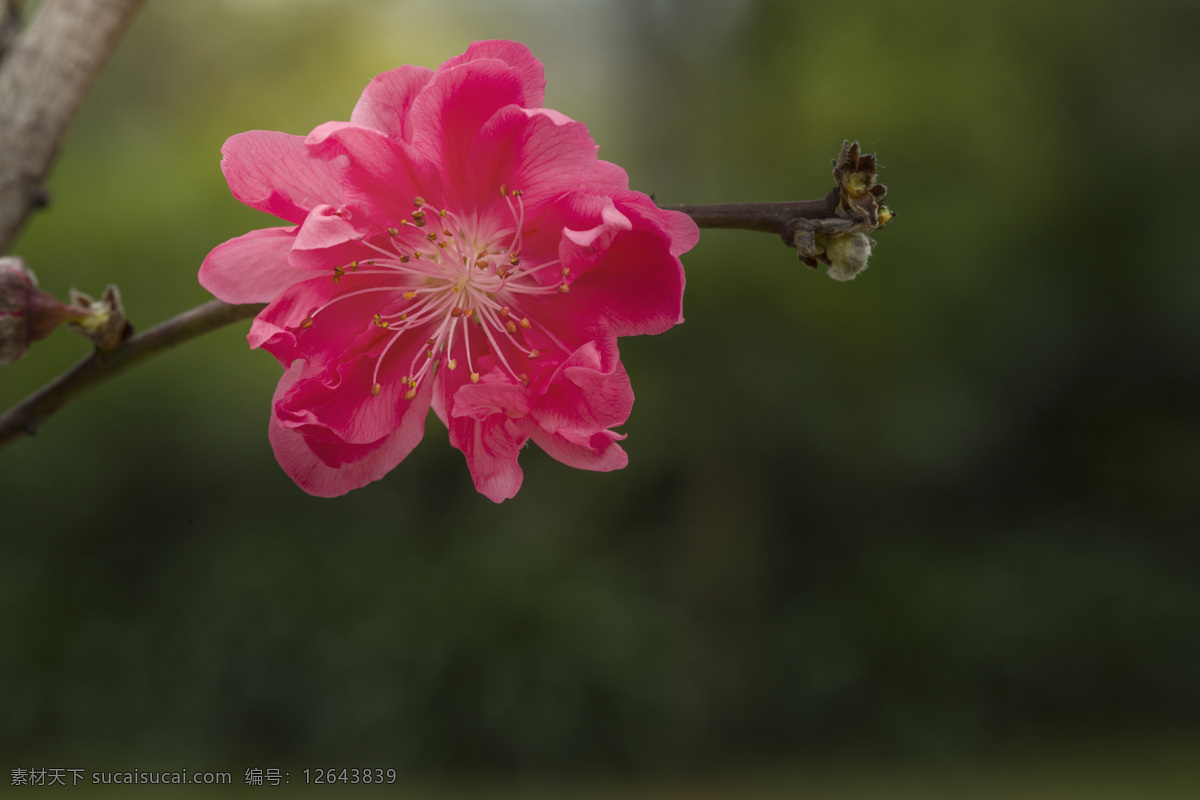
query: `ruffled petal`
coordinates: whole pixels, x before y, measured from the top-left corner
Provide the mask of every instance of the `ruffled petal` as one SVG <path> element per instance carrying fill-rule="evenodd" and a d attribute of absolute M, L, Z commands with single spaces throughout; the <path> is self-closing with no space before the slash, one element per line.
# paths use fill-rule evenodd
<path fill-rule="evenodd" d="M 521 428 L 540 448 L 557 461 L 574 468 L 603 472 L 624 468 L 628 463 L 628 456 L 617 442 L 627 437 L 609 430 L 586 433 L 564 430 L 553 432 L 547 431 L 531 420 L 523 420 L 518 423 Z"/>
<path fill-rule="evenodd" d="M 253 321 L 248 336 L 250 347 L 267 349 L 287 369 L 296 358 L 304 359 L 314 368 L 342 359 L 348 354 L 365 350 L 364 341 L 384 336 L 383 332 L 373 327 L 374 313 L 388 314 L 401 304 L 403 288 L 395 285 L 388 275 L 353 274 L 336 283 L 326 275 L 295 283 L 276 298 Z"/>
<path fill-rule="evenodd" d="M 283 426 L 272 412 L 269 428 L 269 438 L 278 462 L 288 475 L 306 492 L 321 497 L 339 496 L 381 478 L 398 465 L 416 446 L 423 436 L 425 415 L 418 411 L 422 406 L 428 410 L 431 388 L 428 384 L 412 401 L 413 410 L 406 418 L 404 424 L 374 442 L 359 445 L 340 442 L 326 433 Z M 291 389 L 299 379 L 306 365 L 298 361 L 280 380 L 272 402 L 272 409 Z"/>
<path fill-rule="evenodd" d="M 305 137 L 269 131 L 254 130 L 230 137 L 223 146 L 221 167 L 232 192 L 239 201 L 251 207 L 294 223 L 301 223 L 310 209 L 321 204 L 339 205 L 343 199 L 339 178 L 340 165 L 334 160 L 316 157 L 305 147 Z"/>
<path fill-rule="evenodd" d="M 344 202 L 354 208 L 357 227 L 364 233 L 372 226 L 378 230 L 397 226 L 414 212 L 414 198 L 420 196 L 435 206 L 444 204 L 436 168 L 408 143 L 376 130 L 352 123 L 330 122 L 317 127 L 306 140 L 315 152 L 326 158 L 338 159 L 341 166 L 340 179 L 345 187 Z"/>
<path fill-rule="evenodd" d="M 462 55 L 451 58 L 442 64 L 438 71 L 445 71 L 473 61 L 484 59 L 494 59 L 505 63 L 520 78 L 521 94 L 518 104 L 530 108 L 539 107 L 544 103 L 545 81 L 543 65 L 526 46 L 518 42 L 506 40 L 485 40 L 472 43 Z"/>
<path fill-rule="evenodd" d="M 595 431 L 624 423 L 632 409 L 634 397 L 627 373 L 619 360 L 605 359 L 597 342 L 589 342 L 577 350 L 558 366 L 548 384 L 537 398 L 530 416 L 536 420 L 539 426 L 550 432 L 568 430 L 589 434 Z"/>
<path fill-rule="evenodd" d="M 414 102 L 410 116 L 413 124 L 413 144 L 421 155 L 437 166 L 449 184 L 459 188 L 466 183 L 468 158 L 473 139 L 497 111 L 509 105 L 522 106 L 525 94 L 521 74 L 499 59 L 486 58 L 470 61 L 449 69 L 439 69 Z M 447 185 L 447 202 L 462 209 L 471 196 L 455 197 Z"/>
<path fill-rule="evenodd" d="M 296 236 L 296 227 L 283 227 L 256 230 L 225 242 L 212 250 L 205 259 L 199 271 L 199 281 L 202 286 L 224 302 L 236 304 L 270 302 L 298 280 L 309 276 L 292 268 L 288 263 L 288 255 Z"/>
<path fill-rule="evenodd" d="M 306 373 L 276 405 L 276 415 L 285 427 L 319 426 L 328 430 L 342 441 L 363 445 L 378 440 L 403 424 L 410 414 L 417 413 L 423 416 L 429 407 L 419 408 L 403 397 L 410 388 L 405 382 L 414 356 L 419 356 L 422 342 L 411 337 L 404 337 L 380 359 L 381 336 L 369 342 L 369 349 L 358 352 L 330 365 L 316 374 Z M 433 382 L 427 379 L 421 384 Z"/>
<path fill-rule="evenodd" d="M 435 71 L 424 67 L 406 65 L 377 76 L 370 81 L 352 112 L 350 119 L 352 123 L 377 130 L 409 142 L 412 137 L 412 127 L 408 120 L 409 111 L 418 94 L 431 78 Z"/>
<path fill-rule="evenodd" d="M 516 458 L 528 437 L 513 420 L 502 414 L 496 414 L 483 421 L 467 418 L 451 418 L 449 428 L 450 443 L 464 454 L 476 489 L 495 503 L 515 497 L 521 485 L 524 476 Z"/>
<path fill-rule="evenodd" d="M 469 198 L 479 209 L 503 202 L 499 193 L 501 187 L 521 190 L 526 213 L 534 213 L 541 204 L 584 181 L 596 170 L 596 147 L 585 126 L 557 113 L 542 109 L 524 109 L 517 106 L 508 106 L 496 112 L 476 135 L 471 145 L 468 168 L 457 188 L 458 197 Z"/>
<path fill-rule="evenodd" d="M 617 237 L 601 263 L 571 284 L 571 292 L 564 306 L 589 310 L 603 315 L 611 325 L 611 333 L 616 336 L 662 333 L 682 321 L 682 298 L 685 280 L 684 271 L 678 259 L 670 254 L 668 244 L 663 237 L 649 232 L 636 230 Z"/>

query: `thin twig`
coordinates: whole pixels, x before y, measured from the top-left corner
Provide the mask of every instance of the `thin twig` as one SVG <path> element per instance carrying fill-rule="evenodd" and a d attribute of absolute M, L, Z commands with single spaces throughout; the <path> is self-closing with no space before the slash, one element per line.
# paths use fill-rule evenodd
<path fill-rule="evenodd" d="M 42 184 L 74 115 L 143 0 L 46 0 L 28 28 L 17 36 L 0 67 L 0 254 L 6 253 L 32 210 L 48 202 Z M 15 7 L 8 2 L 9 13 Z"/>
<path fill-rule="evenodd" d="M 0 417 L 0 448 L 23 435 L 33 435 L 40 424 L 73 398 L 111 377 L 152 356 L 231 323 L 251 317 L 264 308 L 264 304 L 230 305 L 218 300 L 213 300 L 170 319 L 129 339 L 116 349 L 109 352 L 95 351 L 53 381 L 27 397 Z"/>

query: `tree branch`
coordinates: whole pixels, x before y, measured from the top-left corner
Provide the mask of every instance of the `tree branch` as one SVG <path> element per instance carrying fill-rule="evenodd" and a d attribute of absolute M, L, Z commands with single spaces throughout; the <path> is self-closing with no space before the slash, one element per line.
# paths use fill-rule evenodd
<path fill-rule="evenodd" d="M 129 339 L 116 349 L 109 352 L 95 351 L 59 377 L 26 398 L 0 417 L 0 448 L 23 435 L 33 435 L 42 422 L 73 398 L 105 380 L 154 355 L 228 324 L 254 316 L 264 308 L 265 304 L 230 305 L 218 300 L 214 300 L 170 319 Z"/>
<path fill-rule="evenodd" d="M 660 206 L 690 215 L 700 228 L 731 228 L 780 234 L 787 246 L 795 248 L 802 262 L 814 267 L 821 263 L 831 265 L 831 274 L 843 281 L 865 266 L 866 255 L 860 254 L 861 264 L 853 265 L 855 270 L 839 277 L 835 271 L 847 271 L 845 247 L 837 247 L 836 241 L 848 242 L 856 237 L 868 242 L 867 235 L 888 222 L 894 214 L 879 203 L 887 190 L 875 181 L 875 156 L 860 154 L 858 144 L 846 142 L 834 164 L 835 187 L 821 200 L 782 202 Z M 40 424 L 75 396 L 151 356 L 223 326 L 256 315 L 266 304 L 230 305 L 216 299 L 177 316 L 123 342 L 108 352 L 96 351 L 48 385 L 34 393 L 0 417 L 0 448 L 22 435 L 33 435 Z"/>
<path fill-rule="evenodd" d="M 143 0 L 46 0 L 33 22 L 16 39 L 0 67 L 0 254 L 7 252 L 32 210 L 47 203 L 42 185 L 74 115 Z M 17 7 L 10 2 L 6 4 L 8 15 Z"/>

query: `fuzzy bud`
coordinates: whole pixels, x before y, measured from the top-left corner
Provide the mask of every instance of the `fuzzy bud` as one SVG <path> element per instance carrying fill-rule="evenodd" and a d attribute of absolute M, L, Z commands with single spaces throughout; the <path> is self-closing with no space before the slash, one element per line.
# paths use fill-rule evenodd
<path fill-rule="evenodd" d="M 21 258 L 0 256 L 0 364 L 11 363 L 21 357 L 32 342 L 45 338 L 60 324 L 85 318 L 88 314 L 85 309 L 65 305 L 48 293 L 38 289 L 35 276 Z"/>
<path fill-rule="evenodd" d="M 850 234 L 830 239 L 825 243 L 825 254 L 829 261 L 828 275 L 835 280 L 846 281 L 851 280 L 867 267 L 868 261 L 874 243 L 865 233 L 855 232 Z"/>

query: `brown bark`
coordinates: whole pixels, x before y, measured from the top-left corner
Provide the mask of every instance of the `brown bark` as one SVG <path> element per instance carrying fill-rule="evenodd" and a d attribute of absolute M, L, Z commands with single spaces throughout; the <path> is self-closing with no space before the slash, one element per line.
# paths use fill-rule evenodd
<path fill-rule="evenodd" d="M 47 0 L 28 28 L 17 36 L 0 68 L 0 255 L 8 251 L 32 210 L 47 203 L 43 183 L 74 115 L 143 0 Z"/>

